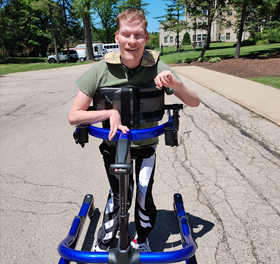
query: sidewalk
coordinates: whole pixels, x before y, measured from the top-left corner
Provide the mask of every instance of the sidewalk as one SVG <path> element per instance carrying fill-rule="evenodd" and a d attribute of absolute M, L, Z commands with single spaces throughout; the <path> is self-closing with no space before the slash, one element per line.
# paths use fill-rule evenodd
<path fill-rule="evenodd" d="M 230 75 L 217 72 L 194 66 L 189 66 L 185 67 L 174 67 L 172 68 L 175 72 L 184 76 L 216 92 L 235 102 L 256 113 L 266 118 L 279 125 L 280 125 L 280 90 L 272 87 L 261 84 L 241 78 Z"/>

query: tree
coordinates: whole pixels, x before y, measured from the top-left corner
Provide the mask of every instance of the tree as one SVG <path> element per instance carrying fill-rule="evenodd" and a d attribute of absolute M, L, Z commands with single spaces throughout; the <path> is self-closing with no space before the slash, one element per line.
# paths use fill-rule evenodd
<path fill-rule="evenodd" d="M 238 37 L 237 41 L 235 54 L 234 58 L 239 58 L 241 45 L 242 35 L 246 26 L 247 26 L 246 30 L 251 32 L 252 37 L 262 30 L 264 26 L 264 22 L 272 21 L 270 20 L 274 17 L 277 17 L 277 6 L 280 6 L 280 1 L 278 0 L 233 0 L 232 4 L 236 10 L 239 15 L 237 21 L 240 21 L 238 28 Z"/>
<path fill-rule="evenodd" d="M 86 48 L 87 60 L 91 61 L 94 60 L 93 49 L 92 44 L 91 25 L 91 11 L 92 1 L 90 0 L 73 0 L 73 7 L 76 11 L 76 15 L 83 20 L 84 30 L 85 40 Z"/>
<path fill-rule="evenodd" d="M 115 42 L 114 37 L 115 39 L 115 34 L 117 29 L 116 26 L 116 21 L 115 21 L 118 14 L 118 0 L 94 0 L 93 3 L 92 7 L 93 13 L 96 17 L 93 21 L 92 26 L 94 33 L 98 35 L 100 40 L 104 43 L 110 43 Z M 97 19 L 100 22 L 96 22 Z"/>
<path fill-rule="evenodd" d="M 33 54 L 38 56 L 39 52 L 43 54 L 47 49 L 48 46 L 51 42 L 51 34 L 49 28 L 49 15 L 43 11 L 38 9 L 34 10 L 32 7 L 32 1 L 27 1 L 11 0 L 1 4 L 0 13 L 1 18 L 0 23 L 0 45 L 3 51 L 4 52 L 8 51 L 11 55 L 14 53 L 23 53 L 27 55 L 27 53 Z"/>
<path fill-rule="evenodd" d="M 192 43 L 191 42 L 190 36 L 188 32 L 187 31 L 184 35 L 182 42 L 184 44 Z"/>
<path fill-rule="evenodd" d="M 241 8 L 241 13 L 239 26 L 238 35 L 237 41 L 235 54 L 234 58 L 239 58 L 240 52 L 241 42 L 244 29 L 244 25 L 246 18 L 249 14 L 249 12 L 248 12 L 250 8 L 248 7 L 256 7 L 263 2 L 261 1 L 263 0 L 234 0 L 232 4 L 236 7 L 234 8 Z M 246 11 L 247 9 L 247 13 Z"/>
<path fill-rule="evenodd" d="M 157 32 L 151 32 L 153 33 L 149 33 L 149 37 L 150 36 L 148 44 L 146 46 L 150 48 L 154 48 L 159 47 L 159 33 Z"/>
<path fill-rule="evenodd" d="M 167 13 L 165 16 L 157 17 L 155 18 L 162 19 L 160 21 L 164 28 L 170 31 L 172 31 L 176 33 L 176 41 L 177 51 L 180 51 L 180 42 L 179 33 L 184 29 L 186 29 L 186 23 L 184 20 L 180 20 L 181 17 L 185 15 L 184 6 L 180 0 L 173 0 L 171 4 L 167 4 L 166 3 L 167 9 L 165 9 Z M 168 0 L 163 0 L 166 1 Z"/>
<path fill-rule="evenodd" d="M 197 20 L 203 20 L 207 22 L 206 26 L 202 29 L 206 29 L 206 37 L 204 41 L 204 45 L 200 55 L 199 56 L 199 57 L 203 57 L 205 53 L 206 50 L 209 49 L 210 41 L 210 37 L 212 25 L 212 24 L 216 19 L 221 24 L 224 18 L 224 12 L 227 10 L 226 5 L 227 0 L 185 0 L 184 2 L 189 8 L 187 9 L 188 13 L 191 9 L 192 14 L 190 15 Z"/>
<path fill-rule="evenodd" d="M 150 3 L 146 3 L 142 0 L 125 0 L 123 1 L 119 1 L 118 7 L 120 12 L 129 8 L 135 8 L 143 11 L 145 13 L 143 14 L 147 14 L 150 12 L 147 12 L 146 8 L 149 4 Z"/>

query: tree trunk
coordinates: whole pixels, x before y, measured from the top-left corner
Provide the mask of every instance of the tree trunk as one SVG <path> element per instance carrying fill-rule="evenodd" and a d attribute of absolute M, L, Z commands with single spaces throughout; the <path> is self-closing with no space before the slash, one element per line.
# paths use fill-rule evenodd
<path fill-rule="evenodd" d="M 90 4 L 88 1 L 85 5 L 85 6 L 88 11 L 89 12 L 85 14 L 83 19 L 85 35 L 86 50 L 87 60 L 91 61 L 94 60 L 93 50 L 92 43 L 91 27 L 90 24 L 90 17 L 89 13 L 90 9 Z"/>
<path fill-rule="evenodd" d="M 48 5 L 49 6 L 50 18 L 52 30 L 52 34 L 54 43 L 54 46 L 56 58 L 57 64 L 60 64 L 58 53 L 57 46 L 55 31 L 53 22 L 52 9 L 50 2 Z"/>
<path fill-rule="evenodd" d="M 208 10 L 209 14 L 208 21 L 207 29 L 207 33 L 203 48 L 200 55 L 199 54 L 199 58 L 204 56 L 206 50 L 209 49 L 210 41 L 211 30 L 213 19 L 213 15 L 209 13 L 211 12 L 212 11 Z"/>
<path fill-rule="evenodd" d="M 239 58 L 241 45 L 242 38 L 244 26 L 244 24 L 246 13 L 246 4 L 243 4 L 242 11 L 241 19 L 240 24 L 237 43 L 236 45 L 236 49 L 234 58 L 236 59 Z"/>

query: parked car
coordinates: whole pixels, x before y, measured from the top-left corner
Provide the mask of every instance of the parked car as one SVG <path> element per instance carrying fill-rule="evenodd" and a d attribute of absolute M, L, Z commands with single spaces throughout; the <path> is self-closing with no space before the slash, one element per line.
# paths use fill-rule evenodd
<path fill-rule="evenodd" d="M 58 52 L 59 60 L 61 62 L 67 62 L 68 60 L 67 50 L 63 50 L 63 51 Z M 76 62 L 80 59 L 79 58 L 78 54 L 76 50 L 69 50 L 70 56 L 70 62 Z M 56 55 L 49 55 L 47 59 L 48 62 L 51 63 L 55 63 L 57 62 Z"/>

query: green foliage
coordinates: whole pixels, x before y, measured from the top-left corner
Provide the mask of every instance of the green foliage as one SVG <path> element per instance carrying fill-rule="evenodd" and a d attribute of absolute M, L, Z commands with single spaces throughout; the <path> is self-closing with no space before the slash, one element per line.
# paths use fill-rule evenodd
<path fill-rule="evenodd" d="M 175 63 L 189 63 L 189 65 L 192 61 L 193 63 L 193 59 L 189 58 L 185 58 L 185 59 L 180 60 Z"/>
<path fill-rule="evenodd" d="M 210 58 L 205 56 L 203 57 L 199 57 L 198 60 L 200 62 L 208 61 L 209 59 Z"/>
<path fill-rule="evenodd" d="M 145 46 L 155 48 L 159 46 L 159 33 L 155 32 L 157 33 L 150 33 L 149 36 L 150 37 L 149 40 L 148 44 Z"/>
<path fill-rule="evenodd" d="M 191 39 L 189 34 L 187 31 L 184 35 L 182 42 L 182 44 L 184 44 L 191 43 Z"/>
<path fill-rule="evenodd" d="M 210 63 L 213 63 L 221 61 L 221 58 L 219 57 L 211 57 L 209 60 Z"/>
<path fill-rule="evenodd" d="M 149 4 L 150 3 L 147 3 L 142 0 L 126 0 L 122 1 L 119 1 L 118 7 L 120 12 L 129 8 L 136 8 L 141 10 L 145 13 L 143 14 L 149 14 L 149 13 L 146 8 Z"/>

